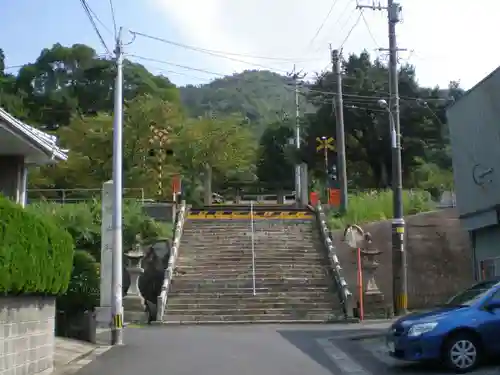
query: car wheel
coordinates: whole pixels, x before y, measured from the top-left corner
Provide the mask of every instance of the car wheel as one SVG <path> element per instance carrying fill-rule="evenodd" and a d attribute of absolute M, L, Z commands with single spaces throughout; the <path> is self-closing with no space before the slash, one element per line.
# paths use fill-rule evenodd
<path fill-rule="evenodd" d="M 479 340 L 474 335 L 467 333 L 459 333 L 452 336 L 446 341 L 443 354 L 445 358 L 444 359 L 448 367 L 456 373 L 465 373 L 473 370 L 478 366 L 481 358 L 481 348 Z"/>

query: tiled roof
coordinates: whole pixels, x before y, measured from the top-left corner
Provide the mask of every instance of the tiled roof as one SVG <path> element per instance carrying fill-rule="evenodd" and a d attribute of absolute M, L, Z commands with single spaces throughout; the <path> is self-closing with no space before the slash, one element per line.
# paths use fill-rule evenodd
<path fill-rule="evenodd" d="M 6 111 L 0 107 L 0 120 L 3 120 L 6 124 L 11 126 L 22 133 L 25 137 L 30 139 L 39 146 L 41 150 L 47 151 L 55 157 L 61 160 L 67 160 L 68 157 L 66 152 L 61 149 L 57 144 L 57 137 L 46 133 L 35 128 L 22 122 L 11 115 Z"/>

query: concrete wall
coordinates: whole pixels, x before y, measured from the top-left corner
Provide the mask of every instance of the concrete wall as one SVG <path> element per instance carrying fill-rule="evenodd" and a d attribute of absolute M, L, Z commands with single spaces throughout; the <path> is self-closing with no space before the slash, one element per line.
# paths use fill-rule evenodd
<path fill-rule="evenodd" d="M 23 297 L 0 297 L 0 375 L 17 375 L 48 374 L 53 370 L 54 351 L 54 332 L 55 298 Z"/>
<path fill-rule="evenodd" d="M 500 171 L 497 167 L 500 162 L 500 155 L 498 126 L 500 119 L 500 69 L 496 70 L 470 90 L 453 105 L 447 109 L 447 114 L 452 150 L 453 168 L 458 209 L 461 216 L 488 209 L 500 203 L 500 196 L 498 192 L 500 188 Z"/>
<path fill-rule="evenodd" d="M 472 251 L 468 232 L 461 228 L 456 209 L 451 208 L 433 212 L 406 217 L 407 225 L 408 287 L 409 294 L 408 299 L 409 308 L 417 309 L 434 306 L 440 304 L 460 290 L 474 283 Z M 376 280 L 379 287 L 385 296 L 386 303 L 390 305 L 392 301 L 392 265 L 391 242 L 391 221 L 384 221 L 361 226 L 372 234 L 375 247 L 383 252 L 379 257 L 380 265 L 376 274 Z M 334 240 L 338 249 L 337 253 L 341 264 L 345 272 L 345 276 L 357 301 L 356 278 L 356 254 L 343 243 L 342 238 L 343 231 L 336 231 L 334 235 Z"/>
<path fill-rule="evenodd" d="M 154 219 L 161 222 L 168 222 L 173 223 L 175 220 L 175 203 L 144 203 L 143 208 L 144 212 L 149 216 Z"/>

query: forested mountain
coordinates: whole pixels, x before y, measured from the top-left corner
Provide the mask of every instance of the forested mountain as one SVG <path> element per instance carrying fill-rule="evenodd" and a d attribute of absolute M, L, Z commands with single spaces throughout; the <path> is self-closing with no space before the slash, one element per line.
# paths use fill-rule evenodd
<path fill-rule="evenodd" d="M 295 116 L 295 105 L 294 82 L 290 77 L 283 76 L 273 72 L 267 71 L 248 70 L 237 74 L 217 79 L 207 84 L 195 86 L 191 85 L 180 88 L 181 99 L 183 104 L 190 115 L 195 117 L 202 116 L 225 116 L 237 113 L 242 115 L 248 119 L 249 123 L 253 124 L 256 131 L 259 135 L 263 132 L 267 124 L 293 117 Z M 314 107 L 301 95 L 299 101 L 301 110 L 308 112 L 313 111 Z"/>
<path fill-rule="evenodd" d="M 288 143 L 294 134 L 295 118 L 295 94 L 292 79 L 267 71 L 247 71 L 218 79 L 206 85 L 177 87 L 165 76 L 153 74 L 140 64 L 126 60 L 124 66 L 124 174 L 127 186 L 145 189 L 150 196 L 163 196 L 157 186 L 168 187 L 172 174 L 182 174 L 186 187 L 196 195 L 202 186 L 200 179 L 208 163 L 213 167 L 214 189 L 243 181 L 279 188 L 293 185 L 293 164 L 301 160 L 307 163 L 312 176 L 325 181 L 324 155 L 317 151 L 317 137 L 335 137 L 336 119 L 332 103 L 336 93 L 336 79 L 331 72 L 322 72 L 313 81 L 299 84 L 301 139 L 300 152 Z M 0 106 L 26 122 L 56 133 L 64 147 L 71 150 L 69 161 L 30 175 L 30 186 L 42 188 L 95 188 L 111 177 L 113 90 L 115 71 L 114 62 L 96 54 L 92 48 L 79 44 L 68 47 L 57 44 L 43 50 L 35 61 L 26 63 L 17 74 L 9 74 L 4 64 L 4 55 L 0 48 Z M 351 189 L 388 188 L 391 180 L 391 161 L 388 112 L 377 104 L 380 99 L 389 100 L 387 64 L 372 58 L 366 51 L 356 55 L 345 56 L 343 63 L 343 95 L 348 179 Z M 445 107 L 464 92 L 455 81 L 447 88 L 430 88 L 419 86 L 414 66 L 402 65 L 399 76 L 404 186 L 436 190 L 450 187 L 452 183 L 451 163 Z M 168 144 L 156 144 L 152 133 L 159 130 L 168 134 Z M 332 151 L 328 157 L 329 171 L 334 166 L 336 154 Z M 160 163 L 164 166 L 162 174 L 158 172 Z M 173 152 L 166 158 L 166 148 Z"/>

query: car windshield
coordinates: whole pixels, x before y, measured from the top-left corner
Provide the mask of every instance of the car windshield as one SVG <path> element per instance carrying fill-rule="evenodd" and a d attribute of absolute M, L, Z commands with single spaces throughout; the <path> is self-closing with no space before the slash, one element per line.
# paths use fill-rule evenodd
<path fill-rule="evenodd" d="M 450 299 L 445 305 L 448 306 L 470 306 L 483 297 L 487 293 L 489 292 L 492 287 L 498 284 L 498 281 L 492 281 L 490 282 L 484 282 L 477 284 L 470 288 L 458 294 Z"/>

